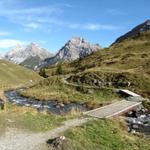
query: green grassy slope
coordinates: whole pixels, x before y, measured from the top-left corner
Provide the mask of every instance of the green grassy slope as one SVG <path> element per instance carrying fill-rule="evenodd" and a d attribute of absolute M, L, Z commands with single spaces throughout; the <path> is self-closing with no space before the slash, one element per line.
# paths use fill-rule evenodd
<path fill-rule="evenodd" d="M 35 109 L 28 107 L 21 107 L 9 104 L 7 104 L 6 110 L 1 112 L 0 113 L 0 134 L 4 133 L 8 128 L 12 128 L 24 130 L 24 129 L 27 130 L 37 132 L 45 131 L 43 132 L 50 130 L 55 127 L 59 126 L 64 120 L 69 119 L 70 115 L 68 118 L 64 116 L 58 116 L 51 114 L 44 113 L 40 113 Z M 8 123 L 8 120 L 10 120 L 14 123 Z"/>
<path fill-rule="evenodd" d="M 73 62 L 68 65 L 76 70 L 74 71 L 83 71 L 83 70 L 92 68 L 96 67 L 100 67 L 104 69 L 118 69 L 122 70 L 139 68 L 139 70 L 141 66 L 144 70 L 149 68 L 150 52 L 150 30 L 149 32 L 143 33 L 133 38 L 129 39 L 127 39 L 110 47 L 96 52 L 81 60 L 78 60 Z"/>
<path fill-rule="evenodd" d="M 92 121 L 83 125 L 79 127 L 74 128 L 69 130 L 64 134 L 66 137 L 68 142 L 64 144 L 62 149 L 69 150 L 132 150 L 140 150 L 144 149 L 145 150 L 149 150 L 150 146 L 150 139 L 147 138 L 147 139 L 142 136 L 134 136 L 126 132 L 125 127 L 126 129 L 125 125 L 117 120 L 98 120 L 96 121 Z"/>
<path fill-rule="evenodd" d="M 9 83 L 7 84 L 11 83 L 14 84 L 21 83 L 25 83 L 29 81 L 30 80 L 38 80 L 40 79 L 39 75 L 34 72 L 27 69 L 18 65 L 13 64 L 9 62 L 2 60 L 0 60 L 0 83 L 7 83 L 5 84 Z"/>
<path fill-rule="evenodd" d="M 25 68 L 15 64 L 2 60 L 0 60 L 0 89 L 3 89 L 6 85 L 6 87 L 9 86 L 16 86 L 20 84 L 23 84 L 30 83 L 30 80 L 34 81 L 38 81 L 38 80 L 42 79 L 38 74 Z"/>

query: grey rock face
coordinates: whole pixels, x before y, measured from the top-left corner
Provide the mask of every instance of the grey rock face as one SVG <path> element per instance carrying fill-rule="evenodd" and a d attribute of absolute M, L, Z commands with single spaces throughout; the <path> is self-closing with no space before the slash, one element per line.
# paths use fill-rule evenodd
<path fill-rule="evenodd" d="M 40 67 L 42 67 L 50 65 L 55 64 L 60 61 L 62 60 L 63 61 L 71 61 L 75 60 L 79 58 L 83 58 L 87 56 L 88 55 L 89 55 L 93 52 L 98 50 L 102 48 L 98 45 L 99 44 L 93 45 L 91 44 L 82 38 L 80 37 L 75 37 L 73 38 L 66 43 L 64 47 L 61 48 L 57 54 L 53 57 L 47 59 L 43 62 L 41 63 Z"/>
<path fill-rule="evenodd" d="M 139 34 L 140 33 L 145 32 L 149 30 L 150 30 L 150 20 L 148 20 L 143 23 L 137 26 L 127 33 L 117 39 L 114 43 L 118 43 L 124 40 L 124 39 L 131 38 Z"/>
<path fill-rule="evenodd" d="M 26 60 L 27 59 L 31 57 L 33 57 L 37 56 L 42 60 L 43 60 L 51 56 L 51 55 L 46 49 L 42 48 L 36 44 L 34 43 L 29 44 L 27 47 L 23 47 L 19 45 L 18 45 L 12 50 L 7 53 L 4 58 L 7 60 L 11 61 L 17 64 L 19 64 Z"/>

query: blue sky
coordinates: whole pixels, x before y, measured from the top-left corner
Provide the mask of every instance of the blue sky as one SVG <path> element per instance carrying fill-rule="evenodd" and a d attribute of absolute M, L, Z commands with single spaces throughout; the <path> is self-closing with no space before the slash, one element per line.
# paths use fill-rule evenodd
<path fill-rule="evenodd" d="M 25 45 L 31 42 L 37 42 L 43 47 L 54 53 L 62 47 L 71 37 L 75 36 L 79 36 L 83 37 L 89 41 L 93 43 L 99 43 L 101 46 L 106 47 L 110 45 L 116 38 L 133 28 L 135 26 L 141 23 L 150 18 L 150 11 L 149 7 L 150 5 L 150 0 L 0 0 L 0 52 L 6 52 L 17 44 L 21 44 Z"/>

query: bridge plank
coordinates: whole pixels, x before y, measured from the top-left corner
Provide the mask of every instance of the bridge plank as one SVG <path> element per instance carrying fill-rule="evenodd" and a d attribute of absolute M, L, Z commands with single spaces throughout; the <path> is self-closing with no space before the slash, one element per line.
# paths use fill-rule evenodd
<path fill-rule="evenodd" d="M 116 102 L 106 106 L 98 108 L 98 109 L 93 110 L 83 113 L 85 114 L 92 117 L 101 118 L 107 118 L 112 117 L 116 115 L 118 115 L 137 106 L 141 104 L 141 102 L 138 102 L 123 100 Z"/>

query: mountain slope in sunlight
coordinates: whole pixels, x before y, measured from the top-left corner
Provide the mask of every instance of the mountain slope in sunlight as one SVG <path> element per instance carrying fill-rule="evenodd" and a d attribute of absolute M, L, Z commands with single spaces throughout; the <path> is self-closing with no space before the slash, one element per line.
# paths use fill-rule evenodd
<path fill-rule="evenodd" d="M 31 80 L 33 81 L 37 81 L 41 79 L 41 77 L 36 73 L 25 68 L 15 64 L 2 60 L 0 60 L 0 85 L 2 86 L 7 85 L 11 85 L 9 84 L 13 85 L 22 84 L 31 82 Z"/>

